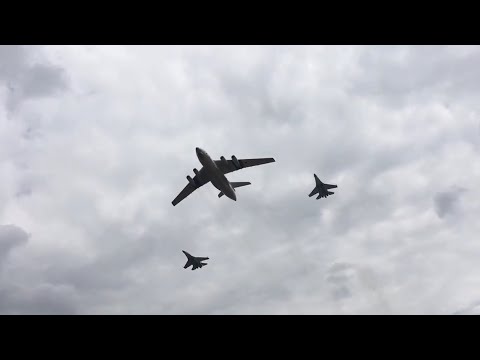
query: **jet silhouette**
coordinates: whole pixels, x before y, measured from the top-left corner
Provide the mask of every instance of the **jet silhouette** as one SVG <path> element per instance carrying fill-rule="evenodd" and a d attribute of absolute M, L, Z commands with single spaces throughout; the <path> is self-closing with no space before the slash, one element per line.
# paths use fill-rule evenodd
<path fill-rule="evenodd" d="M 318 193 L 319 194 L 317 198 L 315 199 L 325 198 L 335 193 L 333 192 L 328 191 L 328 189 L 335 188 L 337 188 L 337 185 L 325 184 L 318 178 L 316 174 L 314 174 L 315 182 L 316 180 L 316 185 L 315 187 L 309 195 L 309 197 L 311 197 L 316 194 Z"/>
<path fill-rule="evenodd" d="M 195 257 L 191 255 L 187 252 L 183 250 L 181 251 L 186 255 L 187 259 L 188 259 L 186 264 L 184 265 L 184 269 L 189 268 L 187 267 L 192 266 L 192 269 L 190 270 L 194 270 L 198 268 L 202 268 L 204 266 L 208 264 L 204 263 L 201 262 L 210 259 L 207 257 Z"/>
<path fill-rule="evenodd" d="M 220 191 L 218 195 L 219 198 L 224 195 L 232 200 L 237 201 L 235 188 L 250 185 L 250 182 L 230 182 L 225 175 L 232 172 L 249 167 L 258 166 L 276 161 L 272 158 L 237 159 L 234 155 L 228 160 L 222 155 L 219 160 L 213 160 L 207 152 L 197 147 L 196 150 L 197 158 L 203 167 L 199 170 L 194 167 L 193 171 L 196 175 L 192 178 L 189 174 L 187 177 L 188 183 L 172 202 L 172 205 L 175 206 L 197 189 L 208 183 L 210 183 Z"/>

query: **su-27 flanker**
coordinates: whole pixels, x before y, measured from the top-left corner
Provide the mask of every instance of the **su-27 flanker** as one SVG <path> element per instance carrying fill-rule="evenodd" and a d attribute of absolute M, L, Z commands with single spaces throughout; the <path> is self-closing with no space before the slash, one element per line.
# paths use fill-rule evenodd
<path fill-rule="evenodd" d="M 223 195 L 235 201 L 237 201 L 235 189 L 242 186 L 250 185 L 250 182 L 231 182 L 226 178 L 225 174 L 245 168 L 275 162 L 273 158 L 238 159 L 233 155 L 230 161 L 221 156 L 219 160 L 214 160 L 209 156 L 207 152 L 197 147 L 196 152 L 198 159 L 203 166 L 200 170 L 192 169 L 195 174 L 194 178 L 187 176 L 188 183 L 176 198 L 172 201 L 173 207 L 188 196 L 194 191 L 207 183 L 211 182 L 213 186 L 221 192 L 217 195 L 220 199 Z"/>
<path fill-rule="evenodd" d="M 315 187 L 309 195 L 309 197 L 311 197 L 316 194 L 318 193 L 319 194 L 317 198 L 315 199 L 325 198 L 335 193 L 327 190 L 333 188 L 337 188 L 337 185 L 325 184 L 318 178 L 316 174 L 314 174 L 315 182 L 316 180 L 316 185 Z"/>
<path fill-rule="evenodd" d="M 202 263 L 202 261 L 209 260 L 209 258 L 207 257 L 196 257 L 191 255 L 187 252 L 183 250 L 181 251 L 186 255 L 187 259 L 187 263 L 184 265 L 184 269 L 189 268 L 187 267 L 192 266 L 192 269 L 190 270 L 196 270 L 197 268 L 201 268 L 206 265 L 209 265 L 206 263 Z"/>

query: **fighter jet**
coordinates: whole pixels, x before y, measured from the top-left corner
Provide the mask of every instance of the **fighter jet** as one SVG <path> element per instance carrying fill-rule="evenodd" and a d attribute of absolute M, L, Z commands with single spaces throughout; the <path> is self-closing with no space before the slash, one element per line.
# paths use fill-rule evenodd
<path fill-rule="evenodd" d="M 335 188 L 337 188 L 337 185 L 324 184 L 317 176 L 315 173 L 314 176 L 316 182 L 316 186 L 309 195 L 309 197 L 311 197 L 316 194 L 318 193 L 319 194 L 317 198 L 315 199 L 325 198 L 331 195 L 335 193 L 333 192 L 328 191 L 328 189 Z"/>
<path fill-rule="evenodd" d="M 201 262 L 210 259 L 207 257 L 195 257 L 191 255 L 187 252 L 183 250 L 182 251 L 187 257 L 187 262 L 184 266 L 184 270 L 185 269 L 192 265 L 192 271 L 198 268 L 202 268 L 204 266 L 208 264 L 204 263 Z"/>
<path fill-rule="evenodd" d="M 250 185 L 250 182 L 230 182 L 225 176 L 225 174 L 244 168 L 275 162 L 274 158 L 238 159 L 232 155 L 231 160 L 227 160 L 222 155 L 219 160 L 213 160 L 207 152 L 197 147 L 196 152 L 198 159 L 203 166 L 200 170 L 192 169 L 195 174 L 193 179 L 189 176 L 187 176 L 188 183 L 176 198 L 172 201 L 173 207 L 188 196 L 194 191 L 207 183 L 211 182 L 213 186 L 221 192 L 218 195 L 219 198 L 225 195 L 236 202 L 236 195 L 235 188 Z"/>

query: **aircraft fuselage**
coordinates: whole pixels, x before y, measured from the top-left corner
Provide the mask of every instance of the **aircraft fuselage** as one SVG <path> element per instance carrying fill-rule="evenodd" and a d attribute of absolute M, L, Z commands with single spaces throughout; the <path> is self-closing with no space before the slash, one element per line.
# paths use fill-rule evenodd
<path fill-rule="evenodd" d="M 197 156 L 213 186 L 223 193 L 224 195 L 233 200 L 236 201 L 236 195 L 234 189 L 226 177 L 207 153 L 203 150 L 197 147 L 196 152 Z"/>

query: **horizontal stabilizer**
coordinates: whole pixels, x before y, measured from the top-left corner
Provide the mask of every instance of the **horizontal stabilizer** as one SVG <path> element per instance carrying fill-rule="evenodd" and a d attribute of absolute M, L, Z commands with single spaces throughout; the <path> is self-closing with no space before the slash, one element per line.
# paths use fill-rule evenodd
<path fill-rule="evenodd" d="M 331 195 L 335 193 L 328 191 L 327 192 L 326 194 L 318 194 L 320 195 L 316 198 L 317 200 L 321 198 L 326 198 Z"/>
<path fill-rule="evenodd" d="M 236 188 L 249 185 L 252 183 L 248 182 L 232 182 L 230 183 L 234 189 L 235 188 Z"/>
<path fill-rule="evenodd" d="M 252 183 L 248 182 L 232 182 L 230 183 L 234 189 L 235 188 L 236 188 L 249 185 Z M 221 198 L 224 194 L 223 192 L 219 192 L 218 197 Z"/>

